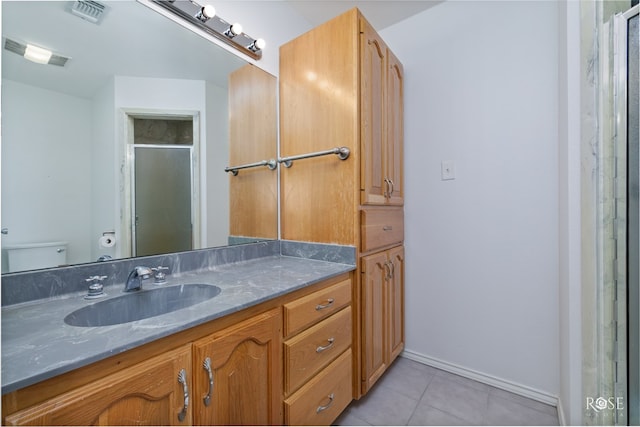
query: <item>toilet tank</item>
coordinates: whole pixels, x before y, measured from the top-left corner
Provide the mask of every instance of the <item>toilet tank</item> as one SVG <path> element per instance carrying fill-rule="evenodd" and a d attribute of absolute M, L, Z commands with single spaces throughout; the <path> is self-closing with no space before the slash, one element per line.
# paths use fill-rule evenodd
<path fill-rule="evenodd" d="M 7 256 L 8 272 L 21 271 L 62 266 L 67 264 L 67 242 L 41 242 L 39 243 L 17 244 L 7 246 L 2 248 L 6 250 Z"/>

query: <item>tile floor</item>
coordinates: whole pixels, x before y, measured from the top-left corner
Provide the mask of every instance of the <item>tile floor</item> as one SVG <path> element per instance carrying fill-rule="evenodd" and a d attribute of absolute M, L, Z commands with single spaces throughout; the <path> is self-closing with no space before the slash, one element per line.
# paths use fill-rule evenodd
<path fill-rule="evenodd" d="M 399 357 L 369 393 L 358 401 L 353 401 L 333 425 L 352 425 L 356 426 L 377 425 L 505 425 L 558 425 L 558 417 L 556 408 L 479 382 L 446 372 L 405 358 Z"/>

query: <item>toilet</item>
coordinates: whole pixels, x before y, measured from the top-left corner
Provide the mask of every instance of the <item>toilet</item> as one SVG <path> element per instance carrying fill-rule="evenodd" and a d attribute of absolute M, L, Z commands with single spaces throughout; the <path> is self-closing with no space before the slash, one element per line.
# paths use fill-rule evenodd
<path fill-rule="evenodd" d="M 8 245 L 2 249 L 6 250 L 7 256 L 8 272 L 12 272 L 39 269 L 62 266 L 67 264 L 67 242 L 41 242 L 36 243 Z"/>

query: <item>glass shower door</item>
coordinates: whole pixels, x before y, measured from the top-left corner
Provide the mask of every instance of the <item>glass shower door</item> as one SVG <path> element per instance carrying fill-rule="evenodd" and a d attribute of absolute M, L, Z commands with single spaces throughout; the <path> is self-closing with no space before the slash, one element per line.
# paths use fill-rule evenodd
<path fill-rule="evenodd" d="M 135 147 L 134 198 L 134 233 L 133 244 L 134 256 L 141 256 L 190 250 L 193 248 L 192 211 L 192 150 L 190 146 L 167 146 L 146 145 Z"/>

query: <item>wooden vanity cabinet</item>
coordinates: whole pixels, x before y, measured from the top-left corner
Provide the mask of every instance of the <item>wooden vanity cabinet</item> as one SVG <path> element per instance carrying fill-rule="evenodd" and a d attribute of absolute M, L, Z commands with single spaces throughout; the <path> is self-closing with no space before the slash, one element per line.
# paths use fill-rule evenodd
<path fill-rule="evenodd" d="M 394 248 L 362 257 L 362 301 L 364 317 L 363 322 L 363 353 L 364 357 L 362 362 L 363 378 L 367 389 L 372 386 L 401 352 L 404 346 L 404 246 Z"/>
<path fill-rule="evenodd" d="M 185 390 L 189 393 L 191 382 L 191 345 L 186 345 L 130 367 L 86 385 L 61 394 L 30 407 L 5 417 L 6 425 L 178 425 L 192 425 L 192 408 L 185 402 Z M 179 375 L 183 371 L 188 385 L 179 382 Z"/>
<path fill-rule="evenodd" d="M 282 318 L 280 309 L 274 309 L 199 340 L 193 343 L 194 389 L 194 425 L 282 425 L 281 380 L 282 375 L 281 338 Z"/>
<path fill-rule="evenodd" d="M 330 424 L 352 400 L 352 385 L 353 359 L 351 349 L 353 320 L 352 315 L 352 273 L 345 273 L 232 314 L 149 343 L 142 346 L 2 396 L 2 415 L 4 425 L 234 425 Z M 180 383 L 179 376 L 183 370 L 186 381 Z M 326 350 L 316 351 L 319 346 L 325 346 Z M 328 406 L 317 412 L 318 407 Z"/>
<path fill-rule="evenodd" d="M 361 66 L 360 83 L 361 142 L 360 146 L 362 154 L 361 167 L 361 204 L 366 205 L 404 205 L 403 184 L 403 66 L 366 20 L 362 18 L 359 22 L 360 28 L 360 62 Z"/>
<path fill-rule="evenodd" d="M 316 152 L 343 145 L 350 149 L 350 155 L 345 161 L 330 155 L 295 161 L 293 167 L 281 169 L 281 227 L 283 239 L 355 246 L 359 262 L 354 287 L 353 314 L 355 321 L 352 350 L 356 361 L 354 368 L 354 397 L 358 398 L 367 392 L 403 347 L 403 278 L 399 259 L 385 251 L 404 245 L 403 115 L 404 74 L 402 64 L 358 10 L 353 9 L 284 44 L 280 49 L 280 149 L 284 157 Z M 384 278 L 384 270 L 366 278 L 362 273 L 369 262 L 367 256 L 381 256 L 383 268 L 392 258 L 397 274 L 390 284 Z"/>
<path fill-rule="evenodd" d="M 353 320 L 351 303 L 352 299 L 352 280 L 348 278 L 339 282 L 334 285 L 284 305 L 286 338 L 284 344 L 284 408 L 286 425 L 330 425 L 350 403 L 353 397 L 353 376 L 352 333 Z"/>

